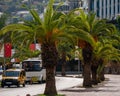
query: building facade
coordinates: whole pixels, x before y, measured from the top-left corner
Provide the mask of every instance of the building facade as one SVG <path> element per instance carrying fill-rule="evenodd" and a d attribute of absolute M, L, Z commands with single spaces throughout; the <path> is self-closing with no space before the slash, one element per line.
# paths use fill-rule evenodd
<path fill-rule="evenodd" d="M 98 18 L 103 19 L 104 18 L 108 19 L 112 19 L 116 17 L 116 16 L 120 14 L 120 0 L 88 0 L 88 10 L 91 11 L 95 12 Z"/>
<path fill-rule="evenodd" d="M 84 1 L 81 0 L 68 0 L 70 8 L 70 10 L 77 8 L 80 8 L 82 6 L 82 2 Z"/>
<path fill-rule="evenodd" d="M 83 4 L 84 4 L 83 0 L 66 0 L 60 7 L 59 4 L 60 6 L 60 2 L 54 3 L 53 8 L 55 9 L 59 6 L 59 9 L 58 7 L 57 11 L 61 11 L 65 13 L 67 13 L 71 10 L 78 8 L 83 8 Z"/>

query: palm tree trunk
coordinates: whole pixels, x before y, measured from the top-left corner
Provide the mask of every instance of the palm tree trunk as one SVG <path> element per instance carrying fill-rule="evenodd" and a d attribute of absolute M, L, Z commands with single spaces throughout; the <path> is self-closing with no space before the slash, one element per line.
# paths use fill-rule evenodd
<path fill-rule="evenodd" d="M 83 87 L 92 87 L 91 78 L 91 65 L 88 63 L 84 63 L 83 72 L 84 76 L 83 74 L 84 77 L 83 78 Z"/>
<path fill-rule="evenodd" d="M 54 67 L 49 67 L 51 68 L 47 67 L 46 68 L 46 85 L 45 89 L 44 94 L 48 96 L 56 96 L 57 93 L 55 83 L 55 76 Z"/>
<path fill-rule="evenodd" d="M 55 82 L 55 69 L 58 62 L 58 53 L 56 49 L 55 43 L 46 42 L 41 45 L 42 55 L 42 63 L 43 65 L 46 69 L 46 84 L 44 94 L 48 96 L 56 96 L 57 94 L 57 92 Z"/>
<path fill-rule="evenodd" d="M 104 60 L 102 59 L 99 60 L 101 66 L 101 70 L 99 76 L 100 81 L 104 81 L 105 80 L 104 71 Z"/>
<path fill-rule="evenodd" d="M 62 64 L 62 70 L 61 74 L 62 76 L 66 76 L 65 67 L 66 63 L 64 61 Z"/>
<path fill-rule="evenodd" d="M 97 66 L 92 65 L 91 67 L 92 75 L 92 84 L 96 85 L 98 83 L 97 80 Z"/>
<path fill-rule="evenodd" d="M 91 69 L 92 55 L 92 47 L 88 44 L 87 43 L 86 47 L 83 48 L 82 52 L 84 65 L 83 66 L 83 73 L 84 77 L 83 82 L 83 87 L 92 87 L 91 78 Z"/>
<path fill-rule="evenodd" d="M 100 80 L 103 81 L 105 80 L 104 72 L 104 68 L 103 68 L 100 73 Z"/>
<path fill-rule="evenodd" d="M 66 53 L 64 52 L 62 52 L 62 71 L 61 75 L 64 76 L 66 75 L 65 71 L 66 61 Z"/>

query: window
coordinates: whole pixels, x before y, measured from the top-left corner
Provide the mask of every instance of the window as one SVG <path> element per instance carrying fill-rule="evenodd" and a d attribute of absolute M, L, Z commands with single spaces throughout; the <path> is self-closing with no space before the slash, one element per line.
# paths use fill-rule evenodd
<path fill-rule="evenodd" d="M 40 71 L 42 69 L 41 65 L 42 67 L 42 63 L 39 61 L 24 61 L 22 64 L 22 68 L 26 70 L 24 71 Z"/>
<path fill-rule="evenodd" d="M 6 71 L 5 74 L 5 76 L 12 77 L 18 77 L 20 73 L 19 71 Z"/>
<path fill-rule="evenodd" d="M 94 9 L 94 0 L 91 0 L 90 3 L 90 10 L 93 11 Z"/>
<path fill-rule="evenodd" d="M 115 8 L 116 4 L 115 6 L 115 0 L 114 1 L 113 6 L 114 14 L 115 16 Z"/>
<path fill-rule="evenodd" d="M 99 9 L 100 11 L 99 6 L 99 0 L 97 0 L 97 17 L 99 17 Z"/>
<path fill-rule="evenodd" d="M 118 0 L 118 4 L 117 2 L 118 6 L 118 13 L 120 13 L 120 0 Z"/>

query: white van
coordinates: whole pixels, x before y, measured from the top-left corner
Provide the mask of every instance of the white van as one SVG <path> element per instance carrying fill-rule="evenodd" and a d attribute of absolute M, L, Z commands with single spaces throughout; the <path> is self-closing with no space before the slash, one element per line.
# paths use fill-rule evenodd
<path fill-rule="evenodd" d="M 26 82 L 31 83 L 32 83 L 36 82 L 41 83 L 46 81 L 46 70 L 42 65 L 42 61 L 37 59 L 27 59 L 29 60 L 24 60 L 22 63 L 22 67 L 26 72 Z"/>

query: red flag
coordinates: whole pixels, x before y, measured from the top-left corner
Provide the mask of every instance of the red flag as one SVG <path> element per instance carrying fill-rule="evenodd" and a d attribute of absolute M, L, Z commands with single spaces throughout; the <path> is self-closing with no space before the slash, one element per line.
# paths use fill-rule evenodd
<path fill-rule="evenodd" d="M 35 50 L 35 44 L 30 44 L 30 50 L 33 51 Z"/>
<path fill-rule="evenodd" d="M 11 51 L 12 47 L 11 43 L 5 43 L 4 46 L 4 57 L 11 57 L 11 53 L 13 53 Z"/>

